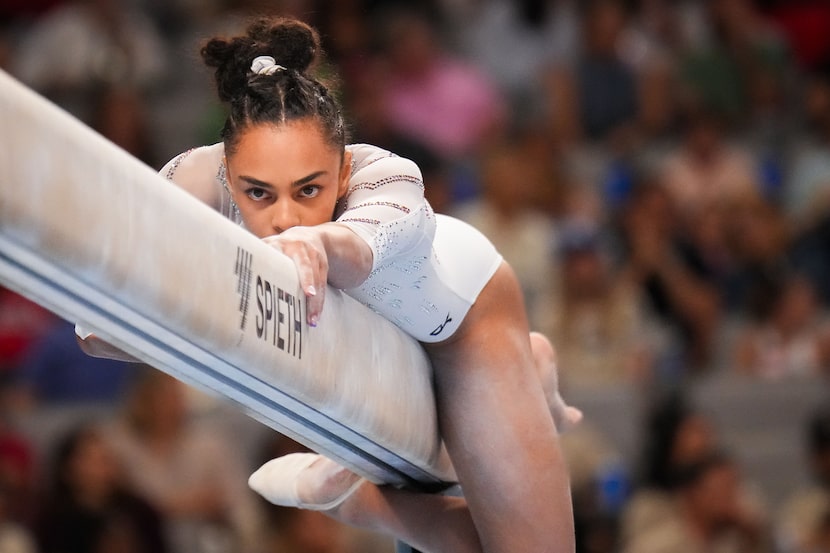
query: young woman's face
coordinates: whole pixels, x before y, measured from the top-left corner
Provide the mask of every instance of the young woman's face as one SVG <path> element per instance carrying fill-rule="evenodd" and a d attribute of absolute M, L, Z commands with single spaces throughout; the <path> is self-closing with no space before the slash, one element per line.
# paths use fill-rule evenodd
<path fill-rule="evenodd" d="M 279 125 L 257 125 L 243 131 L 235 151 L 227 157 L 228 181 L 232 196 L 249 231 L 262 238 L 280 233 L 294 226 L 315 226 L 332 220 L 336 202 L 346 191 L 350 174 L 350 153 L 344 155 L 325 141 L 317 123 L 310 119 Z"/>
<path fill-rule="evenodd" d="M 76 493 L 87 495 L 100 496 L 105 495 L 115 487 L 119 478 L 119 468 L 115 455 L 106 442 L 98 435 L 94 433 L 88 433 L 80 438 L 72 455 L 67 462 L 65 478 Z"/>

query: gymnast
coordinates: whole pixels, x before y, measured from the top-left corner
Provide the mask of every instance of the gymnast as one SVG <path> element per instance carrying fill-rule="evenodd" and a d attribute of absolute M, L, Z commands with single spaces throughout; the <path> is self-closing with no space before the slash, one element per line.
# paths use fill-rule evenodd
<path fill-rule="evenodd" d="M 207 66 L 214 69 L 219 98 L 230 106 L 219 144 L 193 149 L 172 159 L 160 172 L 294 260 L 306 298 L 309 325 L 316 326 L 324 304 L 326 284 L 342 290 L 398 326 L 422 344 L 432 364 L 439 425 L 464 497 L 428 494 L 374 484 L 323 456 L 298 453 L 269 461 L 252 475 L 248 484 L 272 503 L 321 511 L 342 522 L 387 534 L 425 552 L 541 553 L 574 551 L 574 532 L 568 476 L 558 441 L 557 428 L 577 421 L 582 414 L 564 404 L 557 390 L 554 350 L 545 337 L 529 330 L 521 292 L 513 271 L 485 237 L 463 222 L 433 213 L 425 198 L 421 173 L 413 162 L 371 145 L 347 145 L 347 134 L 338 100 L 311 74 L 321 52 L 317 31 L 294 19 L 263 18 L 253 21 L 243 36 L 210 39 L 200 51 Z M 81 345 L 90 355 L 125 356 L 91 335 Z"/>

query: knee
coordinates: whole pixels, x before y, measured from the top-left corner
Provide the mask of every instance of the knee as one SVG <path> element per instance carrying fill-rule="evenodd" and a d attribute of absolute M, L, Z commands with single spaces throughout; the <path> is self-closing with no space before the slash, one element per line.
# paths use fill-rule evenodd
<path fill-rule="evenodd" d="M 533 330 L 530 334 L 530 343 L 534 359 L 537 365 L 544 365 L 555 364 L 557 360 L 556 352 L 554 347 L 550 340 L 544 335 Z"/>

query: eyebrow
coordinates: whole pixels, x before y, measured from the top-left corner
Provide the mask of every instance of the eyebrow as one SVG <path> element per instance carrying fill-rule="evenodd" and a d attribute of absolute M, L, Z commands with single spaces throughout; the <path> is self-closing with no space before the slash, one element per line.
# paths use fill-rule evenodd
<path fill-rule="evenodd" d="M 312 173 L 295 181 L 291 185 L 292 188 L 302 187 L 318 178 L 319 177 L 326 174 L 328 171 L 320 170 Z M 238 178 L 252 185 L 264 188 L 273 188 L 273 185 L 267 182 L 248 176 L 242 175 Z"/>

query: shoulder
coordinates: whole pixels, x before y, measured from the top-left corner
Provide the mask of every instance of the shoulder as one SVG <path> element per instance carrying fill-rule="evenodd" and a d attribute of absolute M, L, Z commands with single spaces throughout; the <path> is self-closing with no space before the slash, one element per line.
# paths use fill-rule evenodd
<path fill-rule="evenodd" d="M 397 176 L 412 178 L 419 181 L 422 179 L 420 169 L 413 161 L 377 146 L 366 144 L 353 144 L 346 147 L 347 151 L 352 154 L 352 180 L 362 180 L 368 177 L 372 179 Z"/>
<path fill-rule="evenodd" d="M 174 180 L 177 174 L 181 172 L 204 171 L 210 171 L 215 173 L 222 162 L 224 155 L 224 146 L 222 142 L 211 145 L 193 148 L 185 151 L 179 154 L 166 163 L 159 172 L 163 176 L 169 180 Z"/>
<path fill-rule="evenodd" d="M 224 146 L 221 142 L 213 145 L 194 148 L 181 153 L 165 164 L 159 172 L 161 176 L 174 183 L 203 202 L 215 208 L 219 207 L 220 201 L 221 187 L 217 183 L 223 168 Z"/>

